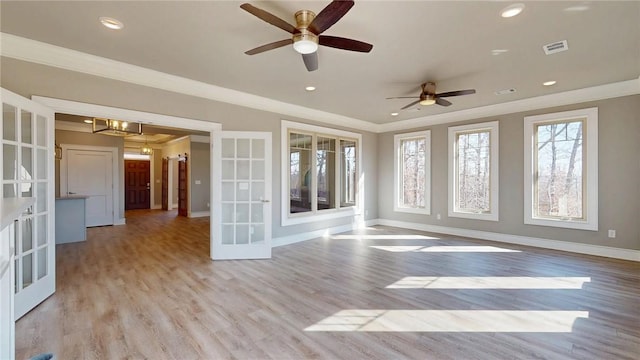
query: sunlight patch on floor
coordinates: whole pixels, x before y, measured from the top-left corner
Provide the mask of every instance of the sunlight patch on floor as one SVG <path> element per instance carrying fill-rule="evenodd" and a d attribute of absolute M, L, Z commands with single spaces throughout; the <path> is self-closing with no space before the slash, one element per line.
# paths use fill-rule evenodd
<path fill-rule="evenodd" d="M 360 234 L 345 234 L 341 235 L 335 235 L 331 237 L 331 239 L 340 240 L 435 240 L 440 239 L 436 237 L 432 237 L 421 235 L 414 235 L 410 234 L 402 235 L 382 235 Z"/>
<path fill-rule="evenodd" d="M 382 245 L 370 246 L 370 247 L 391 252 L 520 252 L 522 251 L 490 246 L 424 246 L 392 245 L 386 246 Z"/>
<path fill-rule="evenodd" d="M 410 276 L 402 279 L 386 287 L 390 289 L 497 289 L 581 289 L 585 283 L 591 281 L 591 277 L 483 277 L 440 277 Z"/>
<path fill-rule="evenodd" d="M 394 332 L 551 332 L 564 333 L 571 332 L 574 322 L 579 318 L 589 318 L 589 311 L 521 311 L 499 310 L 385 310 L 351 309 L 341 311 L 305 329 L 305 331 Z"/>

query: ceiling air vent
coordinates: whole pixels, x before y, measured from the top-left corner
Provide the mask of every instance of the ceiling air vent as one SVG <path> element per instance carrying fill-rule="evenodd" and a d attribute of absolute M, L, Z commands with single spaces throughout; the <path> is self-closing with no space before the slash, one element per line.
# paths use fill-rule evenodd
<path fill-rule="evenodd" d="M 568 44 L 566 40 L 562 40 L 564 41 L 560 41 L 544 45 L 543 48 L 546 55 L 550 55 L 556 53 L 568 50 Z"/>

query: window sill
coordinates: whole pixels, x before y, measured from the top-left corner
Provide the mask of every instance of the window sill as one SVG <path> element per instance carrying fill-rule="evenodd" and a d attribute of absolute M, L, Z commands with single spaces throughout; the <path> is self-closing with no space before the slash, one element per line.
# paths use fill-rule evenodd
<path fill-rule="evenodd" d="M 430 210 L 426 208 L 419 208 L 399 207 L 394 207 L 394 212 L 410 213 L 415 214 L 426 215 L 430 215 Z"/>
<path fill-rule="evenodd" d="M 499 221 L 498 213 L 481 213 L 461 212 L 449 211 L 448 214 L 449 217 L 471 219 L 475 220 L 494 221 Z"/>
<path fill-rule="evenodd" d="M 322 221 L 335 219 L 352 217 L 360 214 L 359 208 L 351 207 L 350 208 L 325 210 L 321 210 L 317 212 L 312 212 L 293 214 L 290 215 L 281 219 L 281 227 L 301 224 Z"/>
<path fill-rule="evenodd" d="M 598 224 L 596 221 L 590 222 L 586 221 L 554 219 L 544 218 L 525 218 L 524 223 L 529 225 L 546 226 L 581 230 L 598 231 Z"/>

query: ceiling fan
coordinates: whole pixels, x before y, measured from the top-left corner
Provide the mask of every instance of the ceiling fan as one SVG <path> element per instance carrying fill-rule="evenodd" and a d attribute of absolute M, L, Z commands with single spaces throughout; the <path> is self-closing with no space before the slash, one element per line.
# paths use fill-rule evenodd
<path fill-rule="evenodd" d="M 247 3 L 241 4 L 241 8 L 264 21 L 292 34 L 292 38 L 278 41 L 260 46 L 244 53 L 248 55 L 253 55 L 292 44 L 294 49 L 301 54 L 305 65 L 308 71 L 313 71 L 318 69 L 317 47 L 321 45 L 345 50 L 369 53 L 374 45 L 351 39 L 333 36 L 321 35 L 345 15 L 354 6 L 354 1 L 344 1 L 334 0 L 317 15 L 309 10 L 301 10 L 295 13 L 296 27 L 272 14 Z"/>
<path fill-rule="evenodd" d="M 421 85 L 422 89 L 421 93 L 419 97 L 390 97 L 386 99 L 419 99 L 401 108 L 401 110 L 404 110 L 415 105 L 419 103 L 424 106 L 436 104 L 443 106 L 448 106 L 452 105 L 452 103 L 442 98 L 446 97 L 450 97 L 472 94 L 476 93 L 475 89 L 471 89 L 463 90 L 453 91 L 442 93 L 436 93 L 436 86 L 434 82 L 426 82 Z"/>

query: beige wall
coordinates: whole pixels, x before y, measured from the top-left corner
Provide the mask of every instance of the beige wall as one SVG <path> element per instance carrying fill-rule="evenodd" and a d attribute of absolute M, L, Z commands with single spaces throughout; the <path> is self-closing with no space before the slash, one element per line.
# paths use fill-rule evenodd
<path fill-rule="evenodd" d="M 381 171 L 378 175 L 379 218 L 442 226 L 518 235 L 579 243 L 640 250 L 640 226 L 638 222 L 640 211 L 640 95 L 612 99 L 472 120 L 454 124 L 438 125 L 419 129 L 431 129 L 431 153 L 432 207 L 430 216 L 393 212 L 393 179 L 388 172 Z M 599 113 L 599 231 L 574 230 L 530 225 L 524 225 L 524 189 L 523 146 L 524 117 L 529 116 L 585 108 L 598 107 Z M 499 189 L 499 222 L 448 218 L 447 213 L 448 162 L 447 145 L 448 126 L 499 120 Z M 385 133 L 378 136 L 378 155 L 381 164 L 393 164 L 393 133 Z M 607 229 L 616 229 L 616 239 L 607 238 Z M 442 220 L 435 219 L 438 213 L 442 215 Z M 395 133 L 417 131 L 414 129 Z"/>

